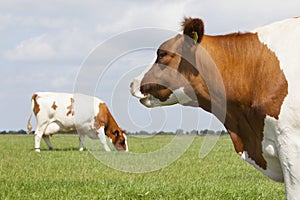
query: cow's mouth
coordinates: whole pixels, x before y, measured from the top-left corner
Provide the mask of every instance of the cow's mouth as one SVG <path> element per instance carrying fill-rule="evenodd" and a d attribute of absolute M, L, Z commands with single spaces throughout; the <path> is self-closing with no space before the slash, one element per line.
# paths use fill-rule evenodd
<path fill-rule="evenodd" d="M 140 103 L 147 107 L 155 107 L 160 106 L 171 105 L 177 103 L 177 98 L 172 95 L 173 91 L 169 88 L 165 86 L 159 84 L 153 83 L 146 83 L 142 84 L 141 85 L 139 81 L 134 80 L 130 85 L 130 88 L 131 94 L 139 99 Z M 171 99 L 169 98 L 172 97 Z"/>
<path fill-rule="evenodd" d="M 170 96 L 172 94 L 172 90 L 171 90 L 167 87 L 159 84 L 155 84 L 149 83 L 151 84 L 145 84 L 141 86 L 140 91 L 147 99 L 152 98 L 151 100 L 153 100 L 154 97 L 162 102 L 166 101 Z"/>
<path fill-rule="evenodd" d="M 151 99 L 154 99 L 152 97 L 154 96 L 148 95 L 146 97 L 142 98 L 139 100 L 141 104 L 142 104 L 147 107 L 153 107 L 151 101 Z"/>
<path fill-rule="evenodd" d="M 158 98 L 151 94 L 147 94 L 144 98 L 140 98 L 140 103 L 147 107 L 152 107 L 167 106 L 172 105 L 178 103 L 178 100 L 176 96 L 171 90 L 167 89 L 163 91 L 160 92 L 164 92 L 168 94 L 167 96 L 162 99 Z"/>
<path fill-rule="evenodd" d="M 147 107 L 155 107 L 160 106 L 162 102 L 158 99 L 152 95 L 150 94 L 146 94 L 144 98 L 142 98 L 139 100 L 141 104 L 142 104 Z"/>

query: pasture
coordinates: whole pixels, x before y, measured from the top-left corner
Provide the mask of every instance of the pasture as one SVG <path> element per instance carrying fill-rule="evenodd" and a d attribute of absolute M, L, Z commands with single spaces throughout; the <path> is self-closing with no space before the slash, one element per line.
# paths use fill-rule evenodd
<path fill-rule="evenodd" d="M 0 200 L 17 199 L 68 199 L 73 200 L 78 199 L 82 200 L 101 199 L 203 199 L 208 200 L 220 199 L 224 200 L 229 199 L 285 199 L 284 185 L 270 180 L 236 155 L 228 135 L 220 137 L 217 144 L 207 157 L 199 160 L 198 153 L 204 138 L 198 135 L 190 147 L 177 161 L 165 168 L 154 172 L 138 174 L 119 172 L 104 165 L 96 159 L 88 151 L 78 152 L 78 135 L 62 135 L 58 134 L 51 138 L 53 144 L 56 150 L 52 151 L 47 150 L 45 143 L 41 142 L 41 153 L 34 152 L 34 135 L 0 135 Z M 168 143 L 173 136 L 159 135 L 147 139 L 143 139 L 132 136 L 128 137 L 129 151 L 144 152 Z"/>

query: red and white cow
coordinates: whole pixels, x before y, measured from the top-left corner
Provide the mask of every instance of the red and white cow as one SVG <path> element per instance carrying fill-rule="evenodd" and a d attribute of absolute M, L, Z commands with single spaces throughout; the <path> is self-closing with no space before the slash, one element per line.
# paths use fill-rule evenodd
<path fill-rule="evenodd" d="M 293 18 L 271 24 L 257 29 L 251 32 L 214 36 L 204 35 L 204 25 L 201 19 L 186 18 L 183 23 L 183 34 L 179 34 L 161 44 L 157 51 L 157 59 L 150 69 L 132 81 L 131 86 L 131 93 L 140 99 L 141 103 L 148 107 L 152 107 L 179 103 L 183 105 L 200 107 L 209 112 L 213 113 L 224 125 L 230 134 L 236 152 L 243 158 L 273 180 L 285 183 L 287 199 L 300 199 L 300 193 L 300 63 L 300 18 Z M 225 109 L 224 116 L 221 112 Z"/>
<path fill-rule="evenodd" d="M 70 132 L 77 131 L 79 134 L 79 142 L 80 140 L 79 150 L 83 151 L 83 144 L 85 136 L 87 136 L 93 139 L 100 139 L 106 151 L 110 151 L 110 149 L 106 142 L 106 138 L 105 135 L 109 137 L 112 143 L 117 150 L 128 151 L 128 149 L 125 132 L 118 125 L 114 119 L 105 103 L 98 98 L 81 94 L 58 93 L 48 92 L 37 92 L 32 97 L 32 109 L 37 121 L 37 127 L 35 133 L 35 151 L 40 152 L 40 141 L 42 137 L 50 149 L 54 149 L 48 137 L 58 132 Z M 31 112 L 28 122 L 28 133 L 30 133 L 31 129 L 30 121 L 32 114 Z"/>

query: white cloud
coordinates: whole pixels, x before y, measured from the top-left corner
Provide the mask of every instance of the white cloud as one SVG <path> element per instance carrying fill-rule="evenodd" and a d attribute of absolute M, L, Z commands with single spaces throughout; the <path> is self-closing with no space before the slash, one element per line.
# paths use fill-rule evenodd
<path fill-rule="evenodd" d="M 170 2 L 160 1 L 146 1 L 142 6 L 139 4 L 135 5 L 135 3 L 126 9 L 121 13 L 115 13 L 115 18 L 110 21 L 103 21 L 96 26 L 96 31 L 102 34 L 115 34 L 137 28 L 144 27 L 160 27 L 166 29 L 176 30 L 180 30 L 180 23 L 184 16 L 184 11 L 185 5 L 189 1 L 174 1 Z"/>
<path fill-rule="evenodd" d="M 49 42 L 45 40 L 47 36 L 45 35 L 40 35 L 42 36 L 35 37 L 21 42 L 15 49 L 11 50 L 6 53 L 6 57 L 11 60 L 43 60 L 52 59 L 55 53 L 53 47 Z"/>
<path fill-rule="evenodd" d="M 21 27 L 30 27 L 37 30 L 41 29 L 46 33 L 21 40 L 16 46 L 5 51 L 5 57 L 10 60 L 17 61 L 58 61 L 83 60 L 93 48 L 97 46 L 104 38 L 108 38 L 113 35 L 139 27 L 161 27 L 167 29 L 180 30 L 180 22 L 184 15 L 184 8 L 186 3 L 179 2 L 169 2 L 156 1 L 144 3 L 141 7 L 141 4 L 130 6 L 121 13 L 114 12 L 109 16 L 115 16 L 109 21 L 98 22 L 96 18 L 86 18 L 90 25 L 89 29 L 85 30 L 84 20 L 73 18 L 72 19 L 41 17 L 43 18 L 36 18 L 29 16 L 23 18 L 16 16 L 4 15 L 0 16 L 0 20 L 13 24 L 17 24 Z M 50 30 L 45 30 L 43 29 L 52 29 Z"/>
<path fill-rule="evenodd" d="M 48 34 L 44 34 L 22 41 L 14 48 L 10 50 L 6 51 L 5 56 L 7 59 L 15 61 L 49 61 L 53 62 L 57 61 L 62 62 L 82 61 L 86 57 L 89 52 L 97 43 L 96 39 L 94 39 L 92 34 L 76 30 L 72 31 L 53 32 Z"/>
<path fill-rule="evenodd" d="M 0 14 L 0 21 L 1 25 L 0 30 L 4 30 L 8 28 L 16 28 L 21 30 L 25 28 L 26 29 L 31 28 L 38 29 L 36 28 L 43 29 L 54 30 L 69 27 L 75 26 L 79 23 L 77 20 L 73 19 L 59 18 L 41 17 L 25 16 L 27 17 L 19 16 L 14 16 L 10 14 Z"/>
<path fill-rule="evenodd" d="M 186 13 L 191 16 L 195 17 L 199 17 L 203 19 L 206 29 L 206 33 L 211 34 L 222 34 L 230 32 L 241 31 L 248 31 L 253 29 L 270 23 L 275 21 L 300 15 L 300 1 L 294 0 L 289 0 L 285 1 L 279 0 L 254 0 L 250 1 L 232 0 L 213 0 L 215 1 L 207 0 L 203 0 L 200 2 L 196 0 L 191 0 L 189 4 L 186 5 Z"/>

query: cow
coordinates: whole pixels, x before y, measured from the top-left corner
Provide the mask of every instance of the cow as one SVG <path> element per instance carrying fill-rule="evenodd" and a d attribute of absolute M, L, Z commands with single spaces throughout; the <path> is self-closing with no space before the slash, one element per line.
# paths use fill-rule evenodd
<path fill-rule="evenodd" d="M 185 18 L 182 25 L 183 32 L 164 42 L 158 47 L 156 60 L 151 67 L 131 81 L 130 88 L 132 95 L 140 99 L 141 103 L 148 107 L 163 106 L 178 104 L 189 106 L 199 107 L 213 114 L 222 122 L 229 133 L 235 150 L 241 157 L 270 178 L 279 182 L 284 182 L 287 200 L 300 198 L 300 73 L 300 18 L 296 17 L 273 23 L 245 33 L 238 32 L 221 35 L 204 35 L 204 22 L 198 18 Z"/>
<path fill-rule="evenodd" d="M 127 140 L 125 133 L 125 131 L 120 128 L 111 114 L 108 108 L 104 102 L 98 98 L 82 94 L 59 93 L 51 92 L 37 92 L 31 97 L 32 105 L 32 110 L 29 117 L 27 126 L 29 134 L 32 129 L 30 122 L 33 112 L 36 118 L 37 124 L 35 132 L 35 151 L 40 153 L 40 142 L 42 137 L 51 151 L 53 148 L 49 137 L 58 132 L 72 132 L 77 131 L 79 134 L 79 150 L 83 151 L 83 144 L 85 136 L 87 136 L 92 139 L 100 139 L 100 142 L 103 144 L 105 151 L 110 151 L 110 149 L 106 142 L 105 134 L 110 139 L 116 150 L 124 151 L 128 151 Z"/>

